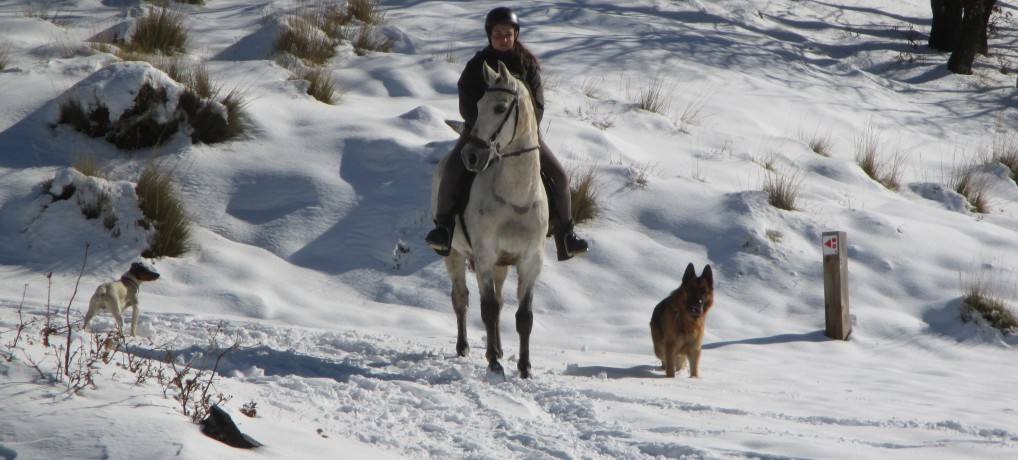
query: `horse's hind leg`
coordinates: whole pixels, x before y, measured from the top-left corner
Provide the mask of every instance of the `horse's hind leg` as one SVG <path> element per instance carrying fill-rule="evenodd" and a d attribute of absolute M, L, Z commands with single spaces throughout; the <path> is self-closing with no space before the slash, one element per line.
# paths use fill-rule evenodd
<path fill-rule="evenodd" d="M 448 273 L 452 282 L 452 288 L 451 297 L 453 306 L 457 319 L 457 341 L 456 350 L 458 356 L 466 356 L 469 352 L 469 345 L 467 339 L 467 318 L 469 294 L 465 280 L 465 259 L 457 252 L 454 249 L 449 256 L 445 257 L 445 261 Z"/>

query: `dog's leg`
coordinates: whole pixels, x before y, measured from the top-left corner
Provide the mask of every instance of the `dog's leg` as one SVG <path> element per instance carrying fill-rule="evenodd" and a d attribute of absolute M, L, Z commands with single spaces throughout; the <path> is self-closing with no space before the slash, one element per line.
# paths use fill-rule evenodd
<path fill-rule="evenodd" d="M 100 286 L 92 296 L 89 303 L 89 308 L 84 319 L 83 330 L 87 328 L 91 319 L 102 310 L 102 299 L 105 295 L 105 290 L 103 286 Z"/>
<path fill-rule="evenodd" d="M 698 366 L 701 352 L 701 347 L 697 346 L 696 348 L 692 350 L 689 354 L 690 368 L 690 378 L 699 378 Z"/>
<path fill-rule="evenodd" d="M 666 377 L 674 378 L 677 368 L 676 363 L 678 355 L 678 346 L 674 343 L 667 341 L 666 340 L 664 348 L 665 354 L 664 366 L 666 374 Z"/>
<path fill-rule="evenodd" d="M 132 318 L 131 325 L 130 336 L 135 336 L 136 325 L 139 317 L 139 309 L 137 303 L 132 305 L 128 305 L 128 307 L 132 307 Z"/>
<path fill-rule="evenodd" d="M 124 307 L 118 303 L 113 304 L 115 305 L 111 305 L 109 309 L 116 322 L 118 327 L 118 330 L 122 335 L 124 332 L 123 309 Z"/>

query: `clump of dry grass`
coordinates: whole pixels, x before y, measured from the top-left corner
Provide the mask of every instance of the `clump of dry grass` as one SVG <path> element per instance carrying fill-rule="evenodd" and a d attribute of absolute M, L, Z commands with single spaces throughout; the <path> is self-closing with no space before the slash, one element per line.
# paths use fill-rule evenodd
<path fill-rule="evenodd" d="M 366 23 L 362 25 L 352 43 L 356 54 L 360 56 L 366 55 L 368 51 L 383 52 L 387 53 L 391 51 L 395 44 L 393 40 L 377 29 Z"/>
<path fill-rule="evenodd" d="M 988 163 L 998 163 L 1002 165 L 1010 171 L 1011 177 L 1018 184 L 1018 140 L 1013 133 L 995 136 L 989 155 Z"/>
<path fill-rule="evenodd" d="M 579 223 L 591 220 L 597 217 L 600 212 L 600 198 L 601 194 L 596 181 L 596 171 L 593 165 L 587 169 L 582 171 L 573 170 L 570 176 L 570 194 L 572 219 L 575 223 Z"/>
<path fill-rule="evenodd" d="M 175 171 L 161 162 L 151 161 L 144 168 L 137 183 L 136 188 L 140 207 L 147 222 L 155 227 L 155 234 L 148 248 L 141 255 L 147 258 L 178 257 L 185 254 L 193 248 L 193 237 L 191 220 L 184 205 L 184 201 L 173 185 Z"/>
<path fill-rule="evenodd" d="M 137 21 L 135 29 L 130 38 L 121 48 L 124 52 L 147 53 L 160 53 L 166 56 L 185 52 L 189 36 L 189 29 L 185 26 L 186 15 L 181 11 L 163 6 L 149 9 L 147 14 Z"/>
<path fill-rule="evenodd" d="M 308 81 L 309 85 L 307 91 L 307 93 L 319 101 L 328 104 L 336 104 L 340 99 L 342 94 L 338 87 L 337 83 L 330 72 L 326 69 L 320 68 L 312 68 L 301 75 L 300 79 Z"/>
<path fill-rule="evenodd" d="M 796 170 L 791 173 L 785 174 L 776 171 L 767 174 L 763 186 L 763 190 L 767 195 L 769 204 L 777 208 L 790 211 L 794 211 L 798 209 L 797 205 L 799 194 L 801 193 L 805 177 L 801 170 Z"/>
<path fill-rule="evenodd" d="M 810 150 L 819 155 L 826 157 L 831 157 L 833 146 L 832 134 L 830 130 L 822 130 L 819 122 L 812 132 L 808 132 L 801 130 L 798 137 L 805 142 L 809 146 Z"/>
<path fill-rule="evenodd" d="M 331 38 L 321 30 L 312 22 L 300 17 L 291 17 L 279 33 L 273 46 L 277 53 L 288 53 L 312 65 L 321 65 L 336 55 L 335 47 L 339 42 L 335 39 Z"/>
<path fill-rule="evenodd" d="M 73 21 L 71 17 L 61 12 L 55 2 L 49 1 L 36 1 L 34 2 L 29 2 L 25 7 L 23 11 L 24 16 L 41 19 L 49 22 L 59 27 L 65 27 L 71 25 Z"/>
<path fill-rule="evenodd" d="M 347 5 L 347 12 L 349 16 L 366 24 L 373 25 L 381 25 L 385 23 L 385 19 L 386 13 L 384 9 L 380 8 L 378 0 L 348 0 Z"/>
<path fill-rule="evenodd" d="M 685 133 L 689 133 L 689 126 L 694 126 L 700 124 L 705 117 L 710 116 L 703 113 L 716 91 L 716 87 L 708 86 L 699 90 L 694 93 L 677 120 L 676 125 L 680 132 Z"/>
<path fill-rule="evenodd" d="M 86 176 L 100 178 L 109 180 L 110 176 L 108 172 L 104 170 L 98 159 L 94 155 L 86 154 L 76 154 L 72 159 L 72 167 L 81 173 Z"/>
<path fill-rule="evenodd" d="M 855 161 L 868 176 L 890 190 L 900 190 L 900 176 L 905 157 L 902 152 L 900 146 L 896 147 L 889 156 L 883 156 L 883 140 L 881 135 L 875 131 L 875 127 L 868 123 L 856 140 Z"/>
<path fill-rule="evenodd" d="M 653 79 L 646 83 L 640 88 L 637 103 L 638 108 L 650 112 L 666 115 L 670 109 L 671 101 L 671 96 L 674 90 L 674 86 L 670 87 L 666 87 L 666 83 L 662 75 L 658 74 Z"/>
<path fill-rule="evenodd" d="M 967 273 L 963 273 L 961 281 L 963 293 L 961 317 L 964 322 L 973 321 L 977 317 L 981 318 L 990 326 L 1006 335 L 1018 332 L 1018 318 L 1009 303 L 1009 297 L 1013 297 L 1016 290 L 1013 284 L 1010 289 L 1005 289 L 1006 284 L 999 277 L 996 273 L 988 270 L 972 270 Z"/>
<path fill-rule="evenodd" d="M 4 70 L 10 66 L 13 61 L 12 54 L 13 54 L 13 50 L 11 42 L 5 37 L 0 37 L 0 71 Z"/>
<path fill-rule="evenodd" d="M 988 193 L 989 187 L 989 183 L 985 176 L 980 174 L 977 166 L 967 166 L 961 168 L 950 180 L 948 186 L 953 190 L 967 199 L 974 212 L 985 214 L 990 211 L 989 197 Z"/>

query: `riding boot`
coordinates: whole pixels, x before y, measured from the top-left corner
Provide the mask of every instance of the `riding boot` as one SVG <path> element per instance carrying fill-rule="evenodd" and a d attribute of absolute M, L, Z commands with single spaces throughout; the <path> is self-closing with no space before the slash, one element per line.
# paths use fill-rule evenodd
<path fill-rule="evenodd" d="M 434 220 L 436 227 L 428 233 L 425 239 L 429 246 L 440 256 L 445 257 L 449 255 L 451 249 L 451 245 L 455 224 L 455 218 L 445 215 L 438 215 Z"/>
<path fill-rule="evenodd" d="M 568 260 L 575 256 L 582 256 L 586 254 L 589 248 L 588 243 L 583 239 L 578 237 L 574 231 L 574 224 L 571 220 L 556 230 L 554 239 L 556 246 L 558 260 L 563 261 Z"/>

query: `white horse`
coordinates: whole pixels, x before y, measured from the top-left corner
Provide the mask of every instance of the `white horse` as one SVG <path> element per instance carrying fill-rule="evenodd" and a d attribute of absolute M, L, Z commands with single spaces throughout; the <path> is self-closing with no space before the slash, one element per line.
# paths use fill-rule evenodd
<path fill-rule="evenodd" d="M 498 73 L 485 63 L 483 71 L 488 90 L 478 103 L 478 117 L 459 158 L 446 157 L 439 165 L 433 181 L 432 208 L 436 208 L 438 187 L 445 161 L 463 161 L 467 169 L 476 173 L 464 213 L 457 221 L 450 253 L 444 260 L 452 283 L 452 304 L 457 317 L 458 337 L 456 349 L 459 356 L 466 356 L 469 351 L 466 335 L 466 316 L 468 308 L 468 290 L 466 284 L 466 263 L 470 263 L 475 272 L 481 299 L 481 313 L 487 336 L 486 356 L 490 371 L 504 375 L 504 370 L 498 360 L 503 356 L 499 325 L 503 303 L 502 288 L 510 266 L 515 265 L 518 273 L 516 327 L 520 340 L 518 368 L 523 379 L 530 377 L 529 340 L 533 324 L 533 291 L 542 268 L 549 215 L 547 197 L 540 175 L 538 128 L 531 97 L 526 84 L 511 75 L 503 63 L 499 62 Z"/>

